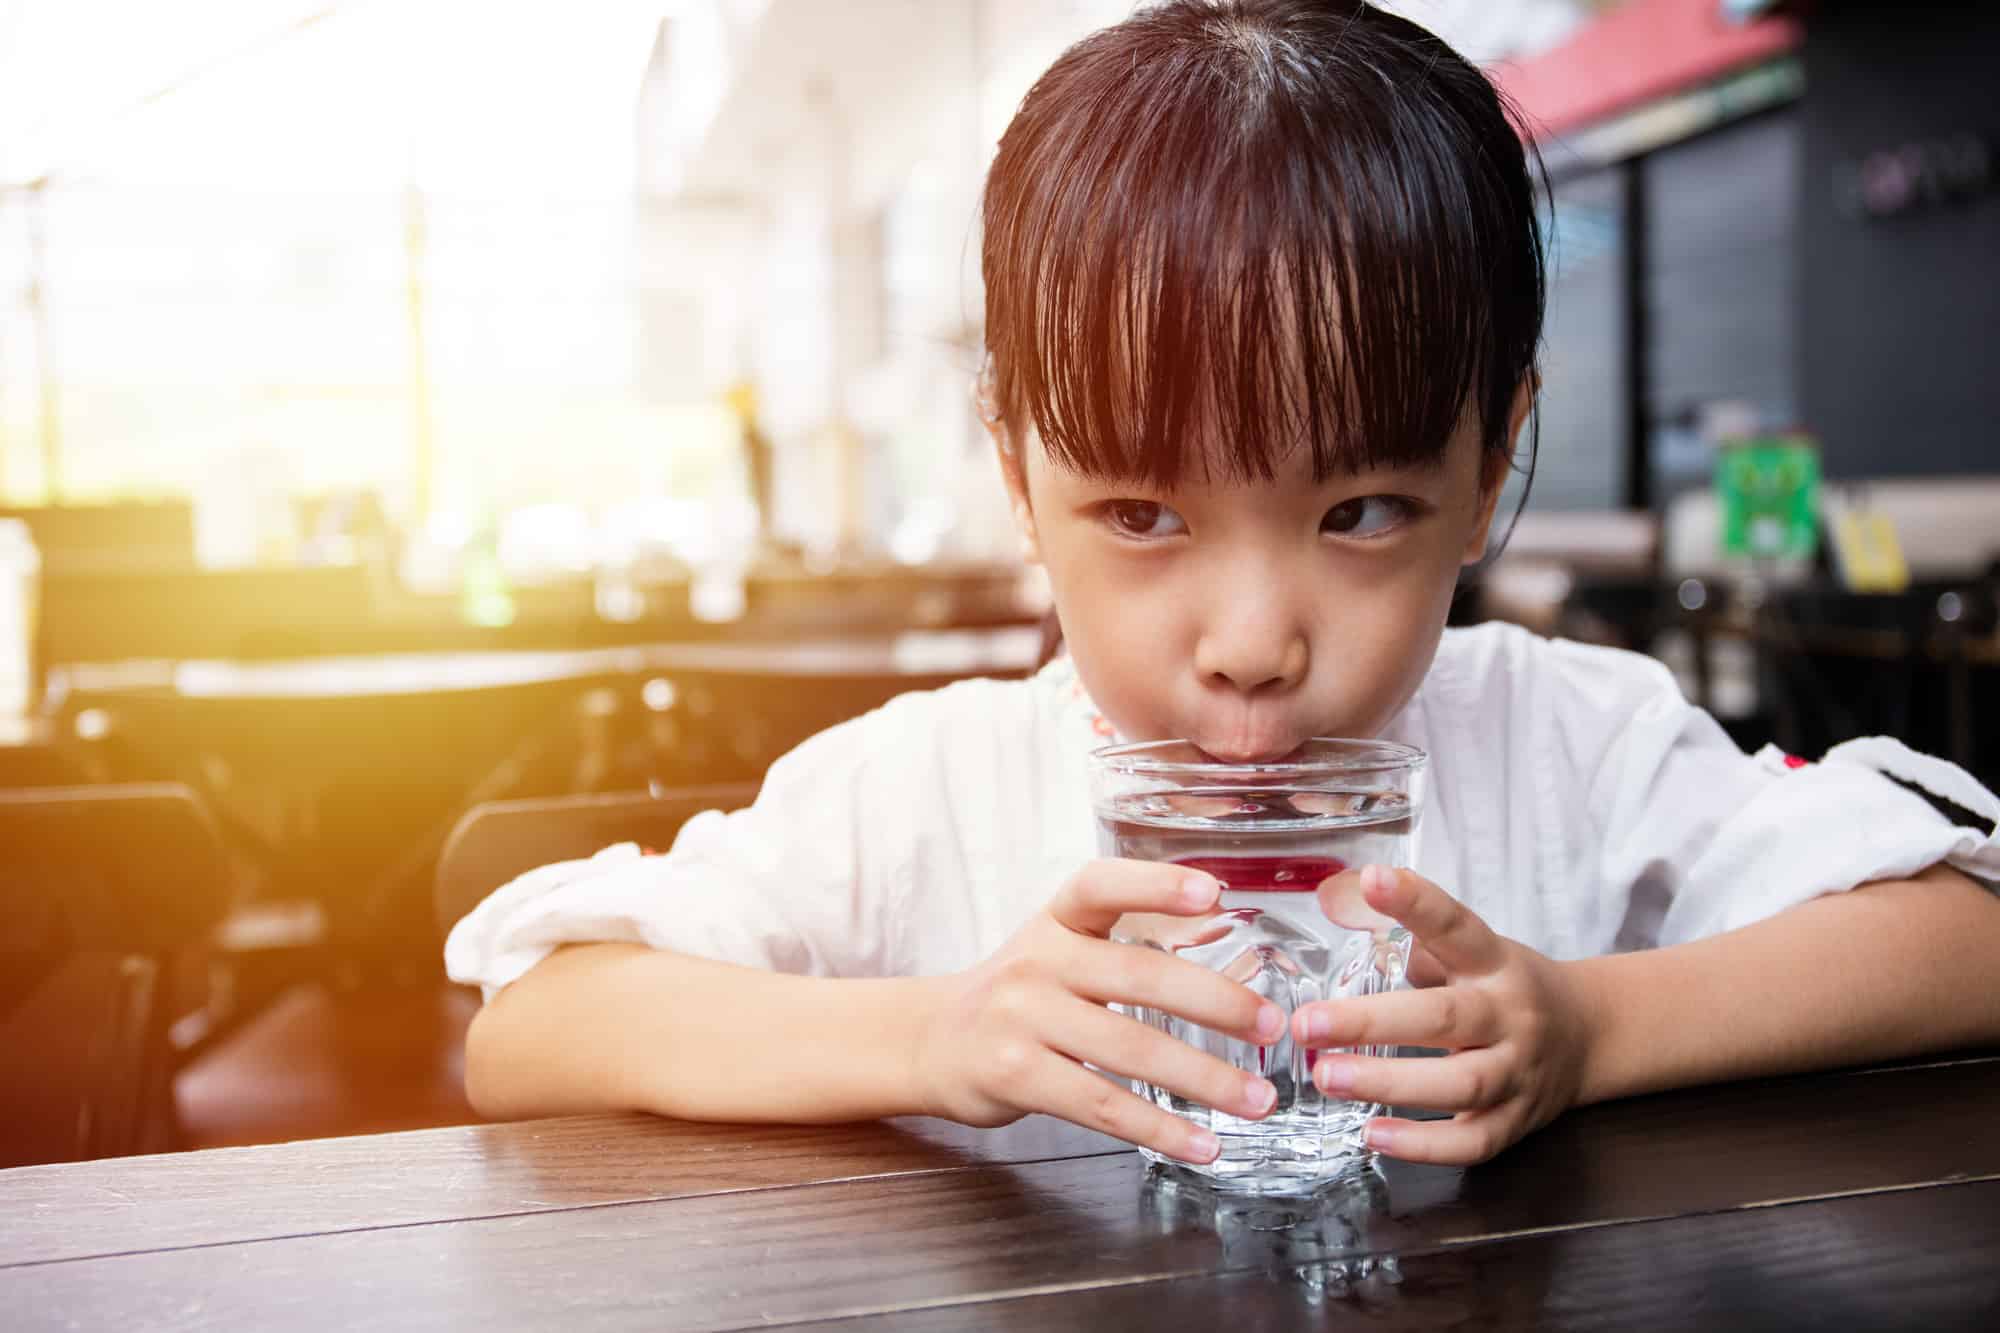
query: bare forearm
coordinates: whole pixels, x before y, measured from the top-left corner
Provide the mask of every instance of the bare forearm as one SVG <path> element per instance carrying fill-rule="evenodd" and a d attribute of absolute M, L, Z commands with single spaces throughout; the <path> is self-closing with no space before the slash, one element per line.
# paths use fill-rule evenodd
<path fill-rule="evenodd" d="M 1911 881 L 1883 882 L 1809 902 L 1752 926 L 1691 944 L 1563 964 L 1594 1029 L 1579 1100 L 1586 1102 L 1693 1084 L 1819 1068 L 2000 1040 L 2000 989 L 1992 982 L 1994 962 L 2000 958 L 2000 900 L 1953 870 L 1936 868 Z"/>
<path fill-rule="evenodd" d="M 907 1059 L 926 982 L 918 980 L 825 980 L 767 973 L 637 946 L 604 944 L 564 948 L 504 990 L 476 1017 L 467 1039 L 466 1080 L 471 1101 L 485 1115 L 510 1117 L 640 1109 L 688 1119 L 801 1123 L 863 1119 L 918 1111 Z"/>

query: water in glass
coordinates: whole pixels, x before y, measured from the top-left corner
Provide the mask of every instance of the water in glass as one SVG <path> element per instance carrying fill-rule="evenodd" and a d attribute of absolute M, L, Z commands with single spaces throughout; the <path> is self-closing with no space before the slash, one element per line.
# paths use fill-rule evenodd
<path fill-rule="evenodd" d="M 1400 925 L 1367 907 L 1356 889 L 1323 908 L 1317 889 L 1348 867 L 1408 865 L 1416 808 L 1404 792 L 1331 790 L 1323 782 L 1308 790 L 1235 786 L 1121 793 L 1097 804 L 1101 850 L 1111 856 L 1164 861 L 1200 868 L 1221 880 L 1225 889 L 1215 912 L 1206 919 L 1134 915 L 1122 920 L 1113 938 L 1166 950 L 1216 970 L 1274 1002 L 1287 1015 L 1310 1001 L 1388 991 L 1400 982 L 1409 957 L 1409 935 Z M 1288 1033 L 1269 1048 L 1221 1035 L 1162 1011 L 1138 1007 L 1134 1016 L 1182 1041 L 1272 1081 L 1278 1093 L 1274 1110 L 1262 1120 L 1243 1120 L 1142 1082 L 1138 1089 L 1155 1103 L 1213 1131 L 1223 1144 L 1220 1159 L 1198 1170 L 1227 1187 L 1272 1191 L 1309 1187 L 1368 1159 L 1361 1129 L 1379 1106 L 1323 1095 L 1309 1075 L 1317 1054 L 1297 1046 Z M 1389 1054 L 1384 1048 L 1362 1048 L 1362 1054 Z"/>

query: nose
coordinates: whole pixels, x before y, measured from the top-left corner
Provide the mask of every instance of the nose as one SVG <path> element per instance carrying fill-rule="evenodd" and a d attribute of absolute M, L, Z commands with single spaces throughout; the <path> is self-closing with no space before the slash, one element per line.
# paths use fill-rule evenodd
<path fill-rule="evenodd" d="M 1195 652 L 1195 667 L 1204 682 L 1232 687 L 1245 693 L 1265 691 L 1282 692 L 1299 684 L 1305 677 L 1309 663 L 1309 638 L 1305 626 L 1282 597 L 1269 590 L 1242 595 L 1223 594 L 1215 614 L 1208 617 Z"/>

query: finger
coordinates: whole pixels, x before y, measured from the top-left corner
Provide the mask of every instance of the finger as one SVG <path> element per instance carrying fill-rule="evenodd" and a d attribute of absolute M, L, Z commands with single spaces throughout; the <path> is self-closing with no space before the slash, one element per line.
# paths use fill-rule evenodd
<path fill-rule="evenodd" d="M 1166 1011 L 1206 1029 L 1263 1045 L 1273 1044 L 1285 1034 L 1286 1016 L 1277 1005 L 1214 970 L 1158 950 L 1088 939 L 1067 950 L 1056 965 L 1063 984 L 1075 994 L 1102 1004 L 1115 1003 Z"/>
<path fill-rule="evenodd" d="M 1398 923 L 1368 903 L 1363 892 L 1364 872 L 1367 868 L 1358 866 L 1346 869 L 1320 882 L 1316 891 L 1317 901 L 1321 911 L 1330 921 L 1346 930 L 1373 932 L 1385 931 Z"/>
<path fill-rule="evenodd" d="M 1042 1093 L 1036 1100 L 1038 1109 L 1071 1122 L 1184 1161 L 1205 1164 L 1219 1156 L 1220 1144 L 1213 1134 L 1053 1052 L 1046 1052 L 1046 1061 L 1034 1074 L 1032 1085 Z"/>
<path fill-rule="evenodd" d="M 1123 1077 L 1146 1081 L 1195 1103 L 1247 1119 L 1261 1119 L 1276 1104 L 1276 1086 L 1136 1020 L 1093 1005 L 1067 1006 L 1059 1021 L 1040 1034 L 1049 1047 Z"/>
<path fill-rule="evenodd" d="M 1431 952 L 1420 944 L 1413 944 L 1412 951 L 1405 975 L 1411 986 L 1422 988 L 1434 987 L 1445 984 L 1448 978 L 1442 966 Z"/>
<path fill-rule="evenodd" d="M 1339 1054 L 1323 1054 L 1314 1061 L 1313 1080 L 1324 1093 L 1350 1100 L 1445 1111 L 1483 1110 L 1499 1104 L 1517 1092 L 1516 1072 L 1499 1052 L 1487 1047 L 1440 1058 L 1387 1058 Z"/>
<path fill-rule="evenodd" d="M 1488 1110 L 1465 1112 L 1446 1120 L 1421 1122 L 1383 1117 L 1370 1121 L 1365 1132 L 1368 1146 L 1383 1154 L 1408 1161 L 1452 1165 L 1469 1165 L 1488 1160 L 1520 1137 L 1512 1128 L 1515 1122 L 1511 1109 L 1505 1105 Z"/>
<path fill-rule="evenodd" d="M 1302 1005 L 1294 1014 L 1292 1030 L 1296 1040 L 1310 1048 L 1347 1047 L 1374 1045 L 1418 1045 L 1458 1050 L 1491 1045 L 1500 1037 L 1498 1012 L 1488 995 L 1473 987 L 1447 985 L 1424 990 L 1402 990 Z"/>
<path fill-rule="evenodd" d="M 1362 895 L 1371 906 L 1404 925 L 1419 940 L 1423 942 L 1448 975 L 1480 975 L 1500 967 L 1505 955 L 1501 940 L 1482 919 L 1435 884 L 1409 870 L 1370 865 L 1361 872 Z"/>
<path fill-rule="evenodd" d="M 1106 936 L 1120 917 L 1128 913 L 1157 913 L 1191 917 L 1211 910 L 1220 898 L 1220 883 L 1207 873 L 1167 863 L 1105 858 L 1088 864 L 1065 884 L 1049 905 L 1049 913 L 1069 930 L 1100 937 Z"/>

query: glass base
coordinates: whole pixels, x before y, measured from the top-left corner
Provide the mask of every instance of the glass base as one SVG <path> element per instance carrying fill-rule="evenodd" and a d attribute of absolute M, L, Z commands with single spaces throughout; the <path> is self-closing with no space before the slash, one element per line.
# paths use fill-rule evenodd
<path fill-rule="evenodd" d="M 1360 1133 L 1340 1136 L 1290 1136 L 1219 1134 L 1223 1152 L 1213 1163 L 1197 1164 L 1169 1157 L 1142 1146 L 1137 1149 L 1145 1159 L 1183 1178 L 1194 1180 L 1222 1193 L 1285 1196 L 1309 1195 L 1329 1185 L 1342 1182 L 1373 1168 L 1378 1156 L 1362 1142 Z"/>

